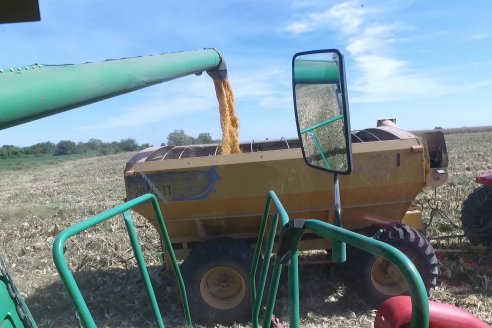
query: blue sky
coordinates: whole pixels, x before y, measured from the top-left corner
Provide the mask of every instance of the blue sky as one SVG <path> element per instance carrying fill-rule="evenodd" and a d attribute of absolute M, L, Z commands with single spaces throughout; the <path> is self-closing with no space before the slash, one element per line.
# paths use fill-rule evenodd
<path fill-rule="evenodd" d="M 21 66 L 34 63 L 49 64 L 78 63 L 125 57 L 191 50 L 212 47 L 221 51 L 228 65 L 230 81 L 235 92 L 236 106 L 240 121 L 240 139 L 244 141 L 296 136 L 292 102 L 290 62 L 294 52 L 326 48 L 338 48 L 345 54 L 352 128 L 359 129 L 374 126 L 378 118 L 396 118 L 399 125 L 408 130 L 492 125 L 492 113 L 489 99 L 492 92 L 492 2 L 487 0 L 468 1 L 409 1 L 298 1 L 238 1 L 147 1 L 39 0 L 42 20 L 38 22 L 0 25 L 0 68 Z M 195 136 L 202 132 L 210 132 L 215 139 L 221 137 L 218 107 L 211 78 L 205 75 L 182 78 L 37 121 L 0 131 L 0 144 L 26 146 L 45 141 L 57 142 L 61 140 L 85 141 L 95 138 L 108 142 L 130 137 L 140 143 L 161 144 L 172 130 L 184 129 L 186 133 Z"/>

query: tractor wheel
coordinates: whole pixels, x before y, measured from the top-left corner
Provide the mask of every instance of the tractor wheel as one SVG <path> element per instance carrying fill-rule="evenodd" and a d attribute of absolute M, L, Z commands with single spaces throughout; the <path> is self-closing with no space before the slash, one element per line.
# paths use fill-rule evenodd
<path fill-rule="evenodd" d="M 473 245 L 482 244 L 488 245 L 492 244 L 492 187 L 486 186 L 482 186 L 475 189 L 467 198 L 463 203 L 461 214 L 462 227 L 465 235 Z"/>
<path fill-rule="evenodd" d="M 419 232 L 408 226 L 404 225 L 397 225 L 385 229 L 378 239 L 391 245 L 397 248 L 401 251 L 413 262 L 421 276 L 428 294 L 431 288 L 436 286 L 436 281 L 438 273 L 438 261 L 433 248 L 430 244 Z M 371 296 L 373 301 L 380 303 L 390 297 L 404 294 L 408 294 L 408 289 L 403 277 L 397 268 L 390 262 L 381 257 L 370 254 L 366 252 L 363 261 L 363 277 L 365 286 Z"/>
<path fill-rule="evenodd" d="M 254 254 L 253 249 L 244 242 L 229 238 L 218 238 L 207 241 L 193 249 L 182 265 L 182 274 L 185 281 L 192 318 L 197 321 L 210 324 L 217 323 L 229 324 L 250 319 L 251 313 L 251 294 L 249 284 L 249 276 Z"/>

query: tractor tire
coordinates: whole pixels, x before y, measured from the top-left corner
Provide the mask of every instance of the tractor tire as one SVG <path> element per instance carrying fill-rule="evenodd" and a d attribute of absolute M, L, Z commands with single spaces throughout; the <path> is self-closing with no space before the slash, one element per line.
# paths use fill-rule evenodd
<path fill-rule="evenodd" d="M 401 251 L 413 262 L 421 276 L 428 294 L 430 293 L 431 288 L 435 287 L 438 274 L 438 261 L 433 248 L 423 235 L 409 226 L 399 224 L 389 228 L 383 229 L 383 233 L 379 235 L 378 239 L 395 247 Z M 409 291 L 402 275 L 398 269 L 390 262 L 381 257 L 365 252 L 365 256 L 361 258 L 359 263 L 362 263 L 363 275 L 363 286 L 368 292 L 373 302 L 380 304 L 390 297 L 400 295 L 408 295 Z"/>
<path fill-rule="evenodd" d="M 465 235 L 469 240 L 471 244 L 476 245 L 480 244 L 491 245 L 492 243 L 492 187 L 488 186 L 482 186 L 475 189 L 467 198 L 463 203 L 461 214 L 462 227 Z"/>
<path fill-rule="evenodd" d="M 254 255 L 254 251 L 247 243 L 230 238 L 225 237 L 209 240 L 195 247 L 184 261 L 182 265 L 182 272 L 187 291 L 190 309 L 193 320 L 208 324 L 230 324 L 247 320 L 251 318 L 251 293 L 249 283 L 249 277 Z"/>

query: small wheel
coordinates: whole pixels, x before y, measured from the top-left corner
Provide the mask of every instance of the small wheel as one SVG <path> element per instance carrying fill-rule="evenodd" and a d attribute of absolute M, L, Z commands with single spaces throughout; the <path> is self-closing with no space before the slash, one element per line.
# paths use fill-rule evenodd
<path fill-rule="evenodd" d="M 475 189 L 467 198 L 463 203 L 461 214 L 462 227 L 465 235 L 473 245 L 482 244 L 488 245 L 492 244 L 492 187 L 486 186 L 482 186 Z"/>
<path fill-rule="evenodd" d="M 229 238 L 216 238 L 208 241 L 194 248 L 182 264 L 182 272 L 186 285 L 190 308 L 193 320 L 210 324 L 215 323 L 229 324 L 250 319 L 251 313 L 249 278 L 254 252 L 252 248 L 244 242 Z"/>
<path fill-rule="evenodd" d="M 396 225 L 390 228 L 385 229 L 379 239 L 397 248 L 401 251 L 413 262 L 421 276 L 428 294 L 431 288 L 435 287 L 438 273 L 438 261 L 433 249 L 429 243 L 419 232 L 408 226 L 404 225 Z M 404 294 L 408 294 L 408 288 L 402 275 L 398 269 L 390 262 L 381 257 L 366 253 L 363 262 L 363 274 L 364 284 L 375 302 L 381 302 L 390 297 Z"/>

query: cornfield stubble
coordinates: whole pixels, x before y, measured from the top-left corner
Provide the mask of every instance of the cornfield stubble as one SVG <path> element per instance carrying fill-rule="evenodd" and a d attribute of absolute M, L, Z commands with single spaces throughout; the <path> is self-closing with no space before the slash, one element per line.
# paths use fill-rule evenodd
<path fill-rule="evenodd" d="M 21 164 L 14 169 L 0 170 L 0 246 L 12 275 L 40 327 L 75 327 L 78 323 L 72 304 L 52 262 L 51 249 L 55 237 L 62 229 L 122 202 L 125 196 L 122 172 L 130 153 L 44 164 L 36 168 L 23 168 Z M 122 220 L 114 219 L 69 240 L 66 256 L 98 325 L 102 327 L 153 327 L 152 314 L 136 266 Z M 476 175 L 492 170 L 492 132 L 445 135 L 450 159 L 448 184 L 439 188 L 426 190 L 416 200 L 415 205 L 422 207 L 425 219 L 433 221 L 426 231 L 429 237 L 462 234 L 459 225 L 460 208 L 463 200 L 477 185 L 472 181 Z M 302 327 L 371 327 L 376 310 L 357 291 L 357 273 L 348 272 L 347 266 L 301 265 L 300 274 Z M 464 253 L 440 256 L 440 277 L 437 288 L 432 292 L 432 299 L 460 306 L 492 324 L 492 255 L 489 250 L 482 254 Z M 172 273 L 163 273 L 160 284 L 154 284 L 166 325 L 173 327 L 183 326 L 184 318 L 179 293 Z M 153 273 L 158 272 L 161 265 L 160 245 L 157 231 L 144 219 L 135 214 L 136 224 L 148 265 Z M 288 322 L 288 304 L 286 286 L 284 280 L 277 301 L 276 315 L 284 322 Z M 445 241 L 433 240 L 435 248 L 467 248 L 467 241 L 460 237 Z"/>

